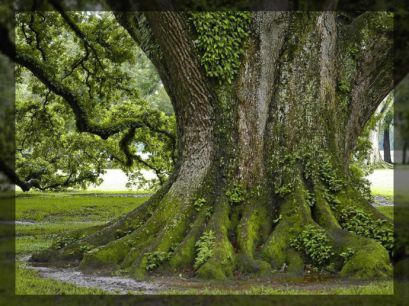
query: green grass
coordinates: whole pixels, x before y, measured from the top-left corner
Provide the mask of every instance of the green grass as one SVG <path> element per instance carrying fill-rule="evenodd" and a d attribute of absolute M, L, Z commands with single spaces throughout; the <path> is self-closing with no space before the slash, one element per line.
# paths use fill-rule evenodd
<path fill-rule="evenodd" d="M 289 288 L 283 289 L 275 288 L 271 286 L 261 285 L 253 286 L 247 289 L 237 290 L 206 288 L 199 289 L 173 290 L 167 290 L 160 293 L 160 294 L 171 295 L 393 295 L 393 280 L 389 281 L 375 281 L 364 285 L 356 286 L 345 286 L 341 285 L 335 288 L 322 287 L 321 289 L 293 289 Z"/>
<path fill-rule="evenodd" d="M 109 197 L 95 196 L 88 194 L 74 194 L 64 193 L 60 194 L 52 193 L 48 193 L 43 195 L 34 193 L 26 195 L 18 195 L 16 199 L 16 220 L 27 220 L 40 222 L 83 221 L 107 221 L 126 213 L 135 208 L 146 201 L 147 197 L 136 198 L 128 197 Z"/>
<path fill-rule="evenodd" d="M 384 206 L 382 207 L 377 207 L 377 208 L 381 213 L 387 217 L 389 217 L 391 219 L 395 218 L 394 217 L 394 207 L 392 206 Z"/>
<path fill-rule="evenodd" d="M 388 200 L 389 201 L 393 202 L 394 194 L 394 190 L 390 188 L 377 186 L 375 187 L 371 187 L 371 193 L 375 196 L 381 196 Z"/>

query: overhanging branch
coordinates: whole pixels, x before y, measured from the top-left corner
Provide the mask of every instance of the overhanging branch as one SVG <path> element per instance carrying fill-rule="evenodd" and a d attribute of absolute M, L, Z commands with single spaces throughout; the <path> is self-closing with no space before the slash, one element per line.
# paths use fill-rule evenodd
<path fill-rule="evenodd" d="M 33 73 L 33 75 L 55 94 L 62 97 L 69 105 L 74 113 L 77 129 L 80 132 L 86 132 L 97 135 L 104 139 L 116 134 L 128 128 L 140 128 L 145 127 L 156 133 L 162 134 L 169 138 L 172 142 L 176 141 L 175 136 L 168 131 L 156 127 L 149 123 L 147 118 L 144 118 L 136 120 L 127 120 L 109 125 L 99 125 L 91 122 L 88 115 L 81 105 L 81 98 L 77 95 L 69 88 L 57 80 L 54 75 L 50 72 L 48 65 L 39 61 L 35 58 L 27 54 L 20 52 L 16 52 L 16 47 L 11 41 L 6 28 L 0 25 L 0 38 L 2 42 L 0 49 L 3 53 L 16 63 L 26 68 Z"/>

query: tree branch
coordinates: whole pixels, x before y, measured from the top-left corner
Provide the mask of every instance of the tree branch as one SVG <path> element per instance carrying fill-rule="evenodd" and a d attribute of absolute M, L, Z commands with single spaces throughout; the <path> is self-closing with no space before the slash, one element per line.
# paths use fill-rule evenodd
<path fill-rule="evenodd" d="M 393 88 L 394 84 L 393 79 L 393 16 L 386 12 L 365 12 L 357 17 L 350 25 L 344 27 L 341 34 L 339 51 L 340 55 L 339 62 L 344 75 L 348 76 L 347 81 L 351 84 L 350 90 L 346 95 L 349 101 L 348 112 L 349 115 L 346 122 L 345 157 L 347 159 L 355 146 L 357 139 L 365 125 L 375 111 L 378 106 Z M 353 67 L 349 67 L 344 59 L 349 57 L 355 61 Z M 351 70 L 345 73 L 346 69 Z"/>
<path fill-rule="evenodd" d="M 80 132 L 86 132 L 100 136 L 102 139 L 106 139 L 111 136 L 120 132 L 128 128 L 138 128 L 145 127 L 154 132 L 167 136 L 171 141 L 175 142 L 175 136 L 168 131 L 161 129 L 155 127 L 148 122 L 147 118 L 143 118 L 139 120 L 127 120 L 109 125 L 102 126 L 91 122 L 88 115 L 81 105 L 81 98 L 77 95 L 69 88 L 57 80 L 54 75 L 50 72 L 51 68 L 49 65 L 40 62 L 32 56 L 20 52 L 16 52 L 16 47 L 11 41 L 6 28 L 0 25 L 0 38 L 2 42 L 0 49 L 3 53 L 16 63 L 28 69 L 48 88 L 57 95 L 62 97 L 70 106 L 75 116 L 77 129 Z"/>
<path fill-rule="evenodd" d="M 122 150 L 126 157 L 126 161 L 125 162 L 121 161 L 117 158 L 115 158 L 124 164 L 128 167 L 132 166 L 132 165 L 135 160 L 140 164 L 141 164 L 147 168 L 153 170 L 158 178 L 160 183 L 160 185 L 164 185 L 163 170 L 149 163 L 136 154 L 132 154 L 130 151 L 129 147 L 131 143 L 135 136 L 136 129 L 134 128 L 130 128 L 120 141 L 120 146 Z"/>
<path fill-rule="evenodd" d="M 69 17 L 64 9 L 61 4 L 57 1 L 53 0 L 49 0 L 52 6 L 56 9 L 67 24 L 70 28 L 83 43 L 84 47 L 87 51 L 87 53 L 89 48 L 91 50 L 99 65 L 103 70 L 105 68 L 104 67 L 100 59 L 96 50 L 91 44 L 84 33 L 81 30 L 70 17 Z"/>
<path fill-rule="evenodd" d="M 29 191 L 32 187 L 36 186 L 36 182 L 35 180 L 27 181 L 22 180 L 17 174 L 12 167 L 9 166 L 5 161 L 0 158 L 0 171 L 5 174 L 11 183 L 16 185 L 20 187 L 23 191 Z"/>

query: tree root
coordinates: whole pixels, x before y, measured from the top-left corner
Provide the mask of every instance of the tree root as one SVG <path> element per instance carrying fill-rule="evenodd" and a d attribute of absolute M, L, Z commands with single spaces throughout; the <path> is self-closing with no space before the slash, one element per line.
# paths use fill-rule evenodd
<path fill-rule="evenodd" d="M 237 228 L 237 242 L 238 246 L 237 267 L 240 272 L 247 273 L 256 273 L 265 276 L 271 274 L 272 269 L 269 263 L 257 257 L 257 253 L 256 249 L 260 242 L 265 241 L 267 238 L 271 228 L 271 212 L 268 211 L 266 203 L 268 203 L 266 198 L 259 197 L 249 202 L 245 202 L 243 210 L 243 215 L 239 221 Z"/>
<path fill-rule="evenodd" d="M 212 256 L 197 270 L 197 275 L 202 278 L 213 279 L 224 279 L 233 275 L 235 264 L 235 254 L 234 249 L 228 237 L 228 232 L 230 225 L 229 213 L 230 209 L 229 203 L 225 199 L 215 204 L 215 210 L 209 222 L 207 229 L 212 230 L 215 234 L 215 238 L 216 238 Z"/>
<path fill-rule="evenodd" d="M 264 245 L 262 252 L 262 257 L 272 265 L 275 269 L 283 271 L 288 268 L 288 271 L 293 273 L 300 274 L 304 272 L 304 261 L 301 255 L 290 246 L 291 239 L 301 232 L 305 226 L 314 223 L 311 216 L 310 209 L 305 201 L 304 189 L 300 186 L 299 186 L 296 191 L 287 198 L 282 204 L 280 208 L 280 220 Z"/>
<path fill-rule="evenodd" d="M 225 194 L 208 201 L 197 213 L 194 204 L 193 194 L 185 198 L 169 193 L 158 200 L 150 201 L 123 217 L 102 227 L 88 229 L 88 236 L 83 237 L 61 249 L 42 252 L 37 259 L 57 263 L 61 261 L 74 261 L 84 270 L 97 270 L 104 273 L 112 272 L 117 270 L 126 271 L 136 278 L 143 278 L 151 271 L 175 273 L 185 271 L 201 278 L 214 279 L 224 279 L 234 276 L 235 272 L 256 274 L 260 276 L 270 276 L 274 271 L 287 272 L 298 275 L 303 275 L 306 264 L 311 263 L 311 258 L 292 247 L 291 242 L 303 232 L 307 226 L 312 225 L 325 231 L 334 252 L 331 259 L 332 271 L 340 271 L 340 275 L 346 277 L 369 278 L 390 276 L 391 270 L 388 253 L 382 245 L 374 240 L 359 236 L 342 229 L 337 220 L 337 215 L 325 196 L 325 188 L 317 182 L 313 183 L 313 190 L 307 191 L 306 183 L 299 179 L 294 191 L 280 201 L 278 222 L 273 222 L 271 201 L 266 195 L 248 199 L 239 205 L 230 203 Z M 203 235 L 211 231 L 215 237 L 210 250 L 203 262 L 198 261 L 199 254 L 197 244 Z M 307 199 L 312 192 L 316 200 L 311 208 Z M 341 205 L 351 205 L 353 200 L 344 201 Z M 341 192 L 340 198 L 346 196 Z"/>
<path fill-rule="evenodd" d="M 381 244 L 374 240 L 356 235 L 347 231 L 343 230 L 335 218 L 327 201 L 321 195 L 322 190 L 316 189 L 316 203 L 313 209 L 313 214 L 319 225 L 325 229 L 332 242 L 337 254 L 350 250 L 353 254 L 350 258 L 343 260 L 339 255 L 334 262 L 338 271 L 339 269 L 341 276 L 347 277 L 373 279 L 374 278 L 391 276 L 392 269 L 387 250 Z"/>

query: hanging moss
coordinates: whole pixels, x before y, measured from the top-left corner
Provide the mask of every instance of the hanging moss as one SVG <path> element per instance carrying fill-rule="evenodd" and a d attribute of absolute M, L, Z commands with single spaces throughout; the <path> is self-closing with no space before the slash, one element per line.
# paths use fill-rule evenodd
<path fill-rule="evenodd" d="M 228 11 L 222 12 L 194 12 L 191 19 L 197 33 L 197 38 L 194 42 L 201 55 L 200 59 L 201 63 L 205 69 L 207 75 L 218 80 L 220 85 L 226 82 L 230 84 L 233 80 L 238 71 L 240 64 L 240 58 L 244 51 L 243 45 L 249 35 L 248 31 L 251 19 L 251 12 L 236 12 Z"/>

